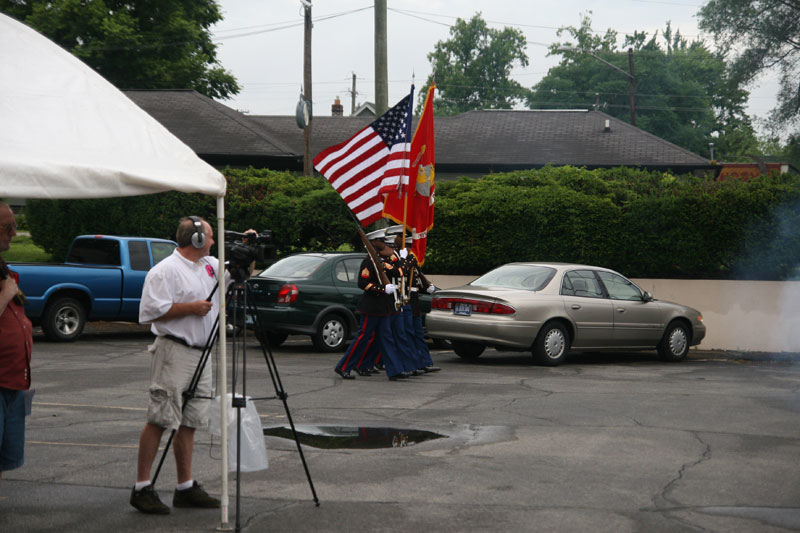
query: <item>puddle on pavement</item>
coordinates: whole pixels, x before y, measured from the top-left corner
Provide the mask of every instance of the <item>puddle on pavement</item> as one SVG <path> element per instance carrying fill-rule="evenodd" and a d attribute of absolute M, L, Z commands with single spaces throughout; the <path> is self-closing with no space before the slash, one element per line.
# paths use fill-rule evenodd
<path fill-rule="evenodd" d="M 295 426 L 300 443 L 312 447 L 326 449 L 371 449 L 412 446 L 425 441 L 443 438 L 448 436 L 425 430 L 373 427 L 331 426 Z M 278 426 L 274 427 L 263 428 L 264 435 L 294 440 L 290 426 Z"/>

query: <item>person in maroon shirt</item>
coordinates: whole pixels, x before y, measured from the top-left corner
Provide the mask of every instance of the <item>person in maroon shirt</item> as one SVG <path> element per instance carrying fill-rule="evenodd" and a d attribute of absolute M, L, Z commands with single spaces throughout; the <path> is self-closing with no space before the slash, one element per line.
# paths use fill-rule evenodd
<path fill-rule="evenodd" d="M 24 462 L 25 416 L 25 391 L 29 389 L 31 384 L 30 363 L 32 348 L 32 326 L 24 312 L 24 297 L 18 288 L 17 274 L 10 270 L 4 260 L 0 256 L 0 478 L 3 471 L 21 467 Z M 10 249 L 10 241 L 16 234 L 16 225 L 13 212 L 6 203 L 0 201 L 0 254 Z"/>

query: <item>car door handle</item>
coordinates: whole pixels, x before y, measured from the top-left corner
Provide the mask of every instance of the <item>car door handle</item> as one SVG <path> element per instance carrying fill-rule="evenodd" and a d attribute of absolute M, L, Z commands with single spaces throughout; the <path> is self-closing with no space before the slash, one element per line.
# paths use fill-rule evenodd
<path fill-rule="evenodd" d="M 622 313 L 623 313 L 627 310 L 624 308 L 617 308 L 617 312 Z"/>
<path fill-rule="evenodd" d="M 580 308 L 582 307 L 578 304 L 572 304 L 571 309 L 576 310 L 582 309 Z"/>

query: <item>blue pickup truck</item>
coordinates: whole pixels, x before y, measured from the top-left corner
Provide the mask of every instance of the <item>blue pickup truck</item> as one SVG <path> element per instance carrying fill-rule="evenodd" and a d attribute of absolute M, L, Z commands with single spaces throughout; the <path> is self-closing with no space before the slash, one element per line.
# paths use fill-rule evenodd
<path fill-rule="evenodd" d="M 43 333 L 50 341 L 73 341 L 82 333 L 87 320 L 137 321 L 139 305 L 144 279 L 148 271 L 161 260 L 170 255 L 177 246 L 175 242 L 161 239 L 99 235 L 84 235 L 74 238 L 64 264 L 13 263 L 8 266 L 19 275 L 19 285 L 27 298 L 26 313 L 35 325 L 41 325 Z"/>

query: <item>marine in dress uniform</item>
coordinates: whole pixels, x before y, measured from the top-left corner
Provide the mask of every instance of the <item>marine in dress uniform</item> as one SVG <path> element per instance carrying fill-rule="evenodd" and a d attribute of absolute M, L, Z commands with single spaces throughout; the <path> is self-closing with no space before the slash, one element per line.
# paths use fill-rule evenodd
<path fill-rule="evenodd" d="M 403 343 L 413 362 L 413 369 L 417 375 L 441 370 L 434 365 L 425 341 L 421 307 L 419 301 L 419 290 L 425 290 L 431 294 L 436 288 L 431 284 L 423 282 L 419 272 L 418 262 L 411 249 L 413 242 L 413 236 L 407 235 L 405 240 L 406 248 L 403 250 L 403 231 L 402 226 L 398 225 L 386 229 L 387 236 L 394 235 L 395 253 L 401 258 L 404 277 L 404 283 L 407 293 L 408 306 L 404 306 L 403 320 L 404 326 L 404 334 Z"/>
<path fill-rule="evenodd" d="M 423 315 L 419 298 L 420 290 L 432 294 L 437 288 L 421 276 L 417 258 L 411 249 L 413 242 L 413 237 L 407 237 L 406 241 L 407 253 L 405 260 L 405 268 L 410 295 L 410 301 L 413 317 L 411 331 L 411 336 L 417 348 L 422 365 L 421 370 L 428 372 L 433 372 L 441 370 L 433 361 L 424 336 Z"/>
<path fill-rule="evenodd" d="M 409 328 L 412 318 L 410 303 L 405 303 L 406 296 L 402 291 L 402 282 L 405 277 L 404 270 L 404 261 L 394 248 L 394 236 L 388 233 L 393 228 L 387 228 L 386 243 L 390 248 L 391 253 L 387 253 L 384 257 L 386 273 L 401 292 L 397 292 L 395 309 L 390 318 L 392 325 L 392 329 L 403 370 L 412 375 L 420 375 L 424 373 L 418 370 L 420 366 L 416 349 L 409 341 Z"/>
<path fill-rule="evenodd" d="M 390 317 L 394 310 L 394 293 L 397 287 L 392 283 L 385 285 L 381 283 L 379 273 L 370 256 L 361 262 L 357 285 L 363 290 L 357 308 L 361 315 L 359 328 L 353 340 L 341 360 L 336 364 L 334 371 L 344 379 L 351 379 L 355 377 L 350 372 L 360 362 L 364 361 L 368 352 L 376 342 L 389 380 L 395 380 L 407 377 L 404 372 L 394 340 Z M 387 253 L 385 244 L 382 239 L 385 234 L 384 230 L 378 230 L 367 235 L 378 253 Z"/>

